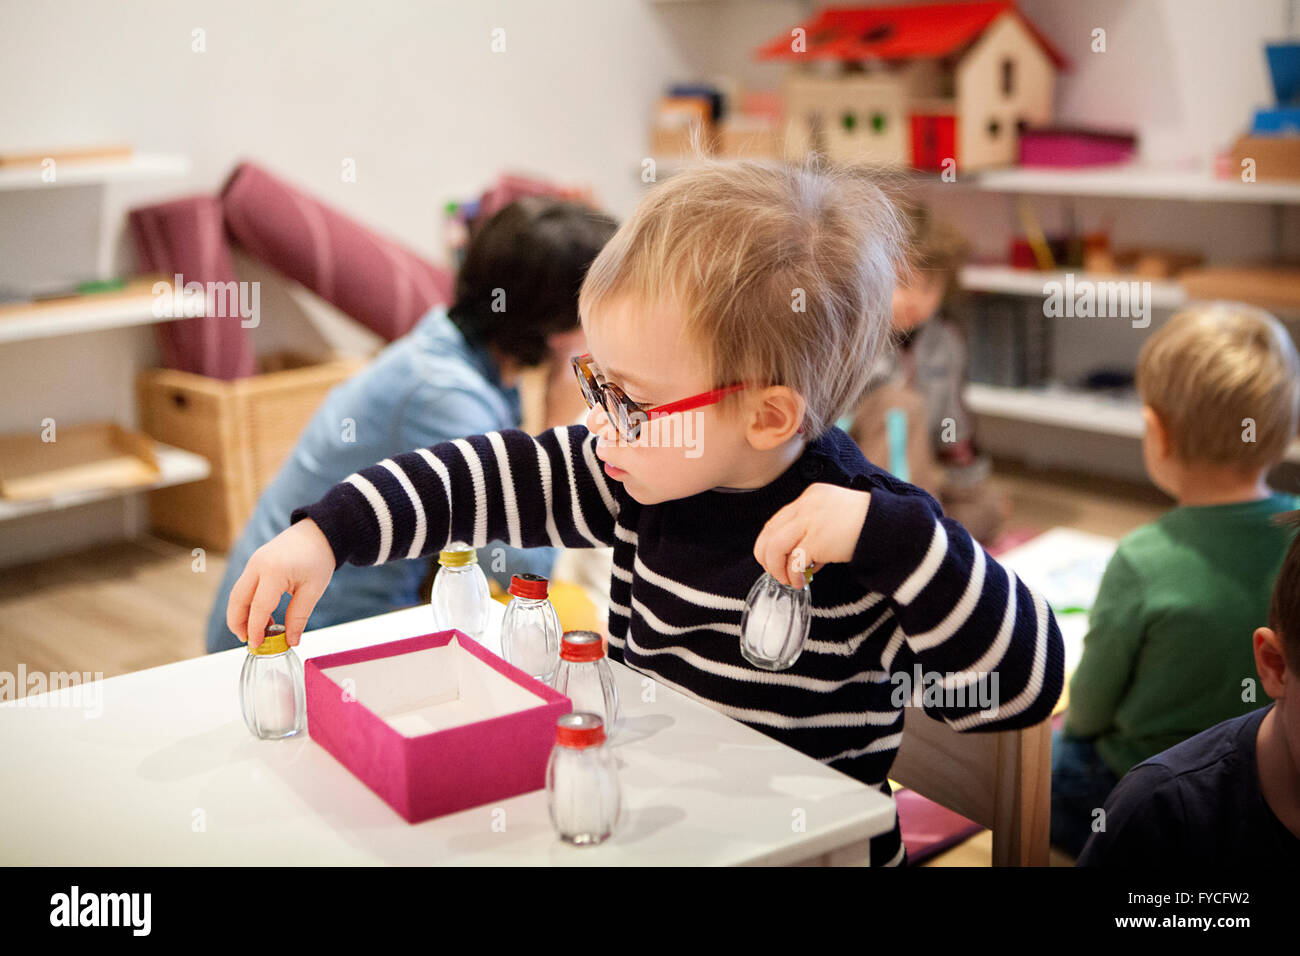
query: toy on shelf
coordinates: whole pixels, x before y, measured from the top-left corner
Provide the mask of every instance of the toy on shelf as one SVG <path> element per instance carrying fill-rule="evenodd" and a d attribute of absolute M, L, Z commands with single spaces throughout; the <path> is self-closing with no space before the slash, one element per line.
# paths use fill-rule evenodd
<path fill-rule="evenodd" d="M 1233 167 L 1230 171 L 1235 178 L 1249 168 L 1255 180 L 1300 179 L 1300 43 L 1290 42 L 1266 45 L 1266 53 L 1277 106 L 1256 110 L 1251 130 L 1237 139 L 1232 146 Z"/>
<path fill-rule="evenodd" d="M 1137 138 L 1134 133 L 1073 127 L 1050 126 L 1026 129 L 1021 132 L 1019 143 L 1019 162 L 1021 166 L 1044 167 L 1077 167 L 1131 162 L 1135 157 Z"/>
<path fill-rule="evenodd" d="M 1018 159 L 1020 130 L 1051 124 L 1055 73 L 1068 67 L 1067 61 L 1010 0 L 986 2 L 828 9 L 758 49 L 757 58 L 797 64 L 785 81 L 784 149 L 791 158 L 818 151 L 834 162 L 903 165 L 940 172 L 955 163 L 962 171 L 1010 165 Z"/>

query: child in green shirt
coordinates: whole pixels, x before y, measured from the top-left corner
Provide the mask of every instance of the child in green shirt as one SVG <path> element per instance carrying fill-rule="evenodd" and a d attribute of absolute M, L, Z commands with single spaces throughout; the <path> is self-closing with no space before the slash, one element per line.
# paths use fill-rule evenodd
<path fill-rule="evenodd" d="M 1178 508 L 1124 537 L 1106 570 L 1090 618 L 1082 658 L 1071 680 L 1064 729 L 1053 736 L 1052 842 L 1077 857 L 1109 792 L 1132 766 L 1214 725 L 1258 708 L 1259 681 L 1251 646 L 1239 636 L 1268 614 L 1271 589 L 1293 533 L 1271 521 L 1274 515 L 1300 507 L 1297 497 L 1272 491 L 1264 481 L 1269 469 L 1282 459 L 1296 431 L 1300 397 L 1300 362 L 1287 331 L 1267 312 L 1232 302 L 1184 309 L 1150 338 L 1138 358 L 1137 385 L 1143 402 L 1145 467 L 1154 483 L 1177 500 Z"/>

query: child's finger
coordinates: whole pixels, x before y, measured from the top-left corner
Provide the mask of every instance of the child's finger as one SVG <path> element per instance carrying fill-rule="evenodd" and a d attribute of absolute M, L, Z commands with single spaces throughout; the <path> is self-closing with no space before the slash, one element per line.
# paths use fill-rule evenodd
<path fill-rule="evenodd" d="M 257 579 L 246 567 L 232 588 L 228 603 L 226 621 L 228 628 L 242 643 L 247 641 L 247 627 L 251 601 Z"/>
<path fill-rule="evenodd" d="M 281 582 L 272 585 L 270 577 L 264 574 L 260 578 L 252 602 L 247 624 L 248 630 L 248 640 L 250 648 L 256 648 L 262 643 L 267 625 L 270 621 L 273 612 L 285 590 Z"/>
<path fill-rule="evenodd" d="M 286 642 L 291 646 L 297 646 L 311 613 L 325 589 L 325 585 L 312 582 L 302 584 L 294 591 L 285 613 Z"/>
<path fill-rule="evenodd" d="M 790 553 L 803 537 L 804 531 L 801 523 L 793 521 L 773 530 L 763 552 L 763 558 L 760 562 L 771 575 L 783 584 L 790 584 L 788 569 Z"/>
<path fill-rule="evenodd" d="M 788 558 L 787 569 L 790 585 L 797 589 L 801 589 L 805 585 L 804 571 L 813 565 L 806 550 L 807 538 L 803 537 L 792 549 Z"/>

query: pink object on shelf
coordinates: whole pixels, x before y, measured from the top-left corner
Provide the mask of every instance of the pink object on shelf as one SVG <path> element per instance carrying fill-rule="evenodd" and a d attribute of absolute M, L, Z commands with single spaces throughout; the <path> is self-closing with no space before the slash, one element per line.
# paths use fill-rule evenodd
<path fill-rule="evenodd" d="M 1127 133 L 1055 127 L 1022 130 L 1019 139 L 1019 163 L 1023 166 L 1058 167 L 1074 167 L 1132 162 L 1136 151 L 1136 135 Z"/>
<path fill-rule="evenodd" d="M 556 738 L 556 718 L 573 710 L 570 699 L 504 661 L 458 630 L 449 630 L 309 659 L 305 663 L 308 734 L 411 824 L 545 787 L 545 767 Z"/>
<path fill-rule="evenodd" d="M 131 210 L 128 218 L 142 272 L 162 274 L 171 286 L 179 273 L 181 285 L 197 281 L 207 289 L 209 283 L 233 283 L 237 279 L 224 230 L 221 203 L 214 197 L 198 196 Z M 255 368 L 254 352 L 240 315 L 227 316 L 208 315 L 160 323 L 155 327 L 164 367 L 227 380 L 253 375 Z"/>
<path fill-rule="evenodd" d="M 227 228 L 234 239 L 255 257 L 307 287 L 390 342 L 408 332 L 431 306 L 450 302 L 455 281 L 452 273 L 347 217 L 251 163 L 243 163 L 234 172 L 221 193 Z"/>

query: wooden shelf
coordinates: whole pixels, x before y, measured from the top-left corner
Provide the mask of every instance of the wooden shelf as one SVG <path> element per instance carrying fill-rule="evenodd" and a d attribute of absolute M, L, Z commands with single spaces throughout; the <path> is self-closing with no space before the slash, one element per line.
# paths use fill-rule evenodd
<path fill-rule="evenodd" d="M 155 441 L 153 447 L 159 469 L 158 479 L 151 483 L 128 488 L 112 488 L 72 491 L 37 500 L 17 501 L 0 500 L 0 522 L 104 500 L 204 479 L 211 473 L 208 461 L 199 455 Z"/>
<path fill-rule="evenodd" d="M 971 383 L 966 388 L 964 395 L 968 407 L 977 414 L 1136 439 L 1142 438 L 1144 427 L 1139 403 L 1133 398 L 1119 398 L 1060 387 L 1034 388 L 1013 388 Z M 1300 463 L 1300 440 L 1292 443 L 1285 458 L 1289 462 Z"/>
<path fill-rule="evenodd" d="M 189 174 L 191 166 L 189 157 L 179 154 L 136 153 L 126 159 L 85 161 L 70 160 L 57 162 L 55 182 L 42 181 L 42 167 L 37 165 L 0 168 L 0 190 L 45 189 L 67 186 L 105 184 L 110 182 L 184 177 Z"/>
<path fill-rule="evenodd" d="M 155 281 L 172 281 L 159 276 L 131 280 L 123 290 L 29 303 L 0 305 L 0 343 L 171 321 L 189 317 L 185 311 L 192 306 L 200 311 L 205 297 L 193 293 L 171 298 L 171 316 L 157 317 L 153 313 L 155 298 L 151 290 Z"/>

